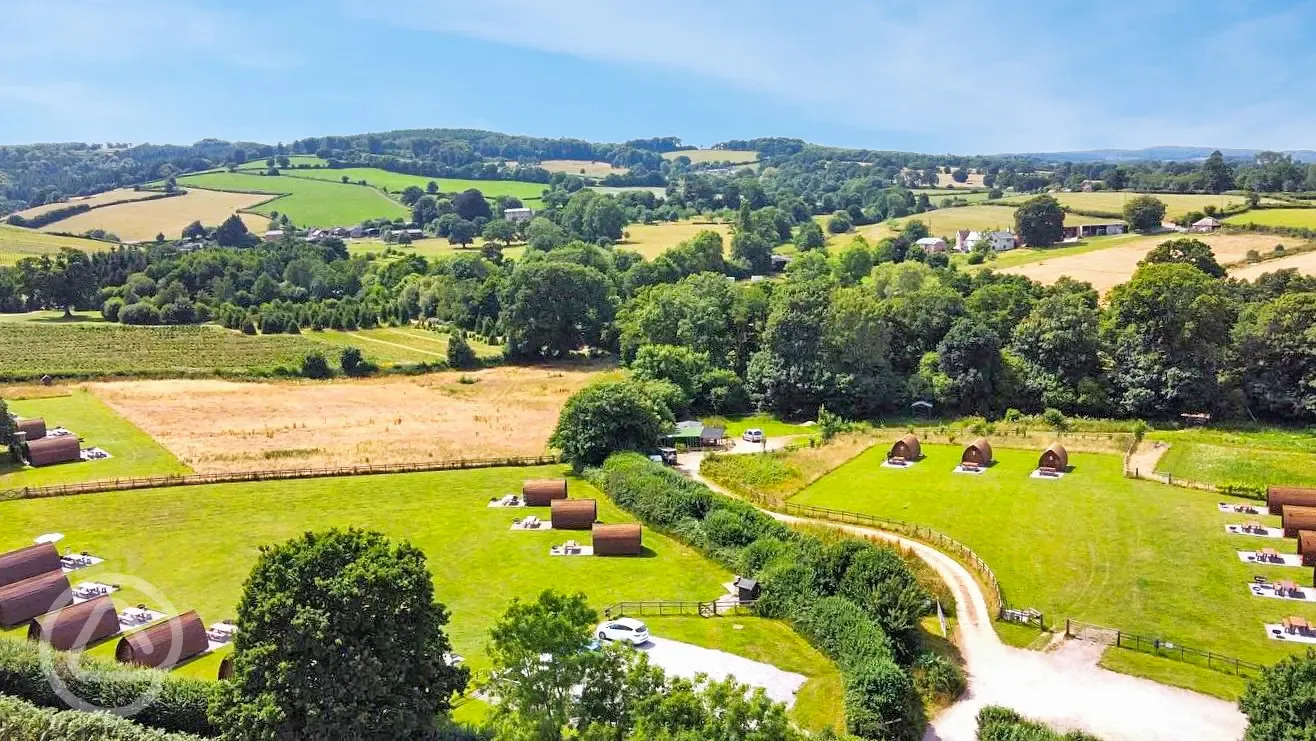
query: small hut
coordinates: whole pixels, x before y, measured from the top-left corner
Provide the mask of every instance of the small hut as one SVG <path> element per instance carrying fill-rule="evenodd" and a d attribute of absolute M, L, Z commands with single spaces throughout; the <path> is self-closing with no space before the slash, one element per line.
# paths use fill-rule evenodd
<path fill-rule="evenodd" d="M 48 612 L 68 606 L 73 602 L 71 586 L 66 575 L 59 571 L 53 571 L 5 586 L 0 589 L 0 626 L 8 628 L 24 623 Z"/>
<path fill-rule="evenodd" d="M 1056 442 L 1048 446 L 1042 453 L 1039 459 L 1038 468 L 1047 469 L 1052 469 L 1059 472 L 1063 472 L 1067 470 L 1068 464 L 1068 458 L 1066 449 L 1060 443 Z"/>
<path fill-rule="evenodd" d="M 1316 507 L 1308 507 L 1289 505 L 1284 505 L 1282 509 L 1282 525 L 1285 537 L 1298 537 L 1300 530 L 1316 530 Z"/>
<path fill-rule="evenodd" d="M 231 654 L 222 659 L 218 670 L 217 677 L 220 680 L 228 680 L 233 678 L 234 672 L 234 656 Z"/>
<path fill-rule="evenodd" d="M 967 446 L 962 455 L 962 464 L 967 464 L 982 467 L 988 466 L 993 460 L 991 446 L 987 439 L 980 437 Z"/>
<path fill-rule="evenodd" d="M 29 442 L 44 438 L 48 432 L 43 418 L 38 418 L 20 419 L 16 424 L 16 432 L 21 432 L 25 434 L 24 439 Z"/>
<path fill-rule="evenodd" d="M 62 569 L 58 551 L 52 543 L 43 543 L 0 554 L 0 587 L 51 572 L 58 572 Z"/>
<path fill-rule="evenodd" d="M 567 481 L 563 479 L 555 479 L 551 480 L 527 480 L 523 482 L 522 497 L 527 506 L 549 506 L 552 500 L 567 499 Z"/>
<path fill-rule="evenodd" d="M 636 555 L 642 553 L 642 540 L 641 525 L 633 522 L 623 524 L 595 524 L 592 529 L 593 553 L 597 556 Z"/>
<path fill-rule="evenodd" d="M 907 461 L 915 461 L 921 458 L 921 446 L 919 440 L 913 433 L 906 435 L 894 443 L 888 455 L 888 460 L 895 459 L 901 459 Z"/>
<path fill-rule="evenodd" d="M 597 517 L 597 503 L 591 499 L 559 499 L 551 501 L 551 525 L 554 530 L 584 530 L 591 529 Z"/>
<path fill-rule="evenodd" d="M 1284 505 L 1291 505 L 1307 507 L 1316 507 L 1316 488 L 1280 487 L 1271 486 L 1267 490 L 1267 506 L 1270 514 L 1280 515 Z"/>
<path fill-rule="evenodd" d="M 57 437 L 46 437 L 26 444 L 28 461 L 33 466 L 42 466 L 81 460 L 81 448 L 79 439 L 71 434 Z"/>
<path fill-rule="evenodd" d="M 742 602 L 749 602 L 757 600 L 761 594 L 761 588 L 758 582 L 754 579 L 742 576 L 737 576 L 734 581 L 733 584 L 738 600 Z"/>
<path fill-rule="evenodd" d="M 106 595 L 58 610 L 35 618 L 29 626 L 28 640 L 48 643 L 52 648 L 64 651 L 79 650 L 116 634 L 121 630 L 113 599 Z"/>
<path fill-rule="evenodd" d="M 1304 566 L 1316 566 L 1316 530 L 1304 530 L 1299 531 L 1298 536 L 1297 553 L 1302 556 L 1302 562 Z"/>
<path fill-rule="evenodd" d="M 191 611 L 165 621 L 124 636 L 119 641 L 115 655 L 117 662 L 163 669 L 169 669 L 207 650 L 209 645 L 204 625 L 195 611 Z"/>

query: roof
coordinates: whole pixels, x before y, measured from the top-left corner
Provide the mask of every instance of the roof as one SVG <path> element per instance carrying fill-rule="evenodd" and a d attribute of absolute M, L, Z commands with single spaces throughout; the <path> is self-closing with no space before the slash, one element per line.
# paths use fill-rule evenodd
<path fill-rule="evenodd" d="M 46 573 L 61 570 L 61 562 L 57 548 L 51 543 L 43 543 L 0 554 L 0 587 Z"/>
<path fill-rule="evenodd" d="M 937 237 L 927 237 L 916 240 L 916 244 L 925 245 L 931 245 L 940 243 L 944 243 L 944 239 Z"/>
<path fill-rule="evenodd" d="M 122 637 L 116 649 L 116 660 L 122 663 L 129 663 L 158 668 L 169 668 L 209 649 L 204 625 L 195 611 L 191 611 Z"/>
<path fill-rule="evenodd" d="M 1221 226 L 1222 222 L 1219 220 L 1209 216 L 1192 223 L 1193 226 Z"/>
<path fill-rule="evenodd" d="M 726 436 L 724 427 L 716 426 L 711 426 L 707 427 L 704 427 L 700 436 L 704 439 L 721 439 Z"/>

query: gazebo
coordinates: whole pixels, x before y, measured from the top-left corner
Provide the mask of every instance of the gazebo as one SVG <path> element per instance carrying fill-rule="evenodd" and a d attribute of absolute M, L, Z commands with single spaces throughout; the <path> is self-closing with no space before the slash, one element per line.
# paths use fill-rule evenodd
<path fill-rule="evenodd" d="M 116 634 L 121 630 L 114 602 L 111 597 L 105 595 L 37 617 L 29 626 L 28 640 L 47 643 L 53 648 L 64 651 L 79 650 Z"/>
<path fill-rule="evenodd" d="M 209 645 L 204 625 L 194 610 L 121 637 L 116 649 L 115 656 L 118 662 L 166 670 L 206 651 Z"/>
<path fill-rule="evenodd" d="M 962 455 L 962 464 L 984 467 L 990 465 L 993 459 L 991 446 L 986 438 L 980 437 L 967 446 Z"/>

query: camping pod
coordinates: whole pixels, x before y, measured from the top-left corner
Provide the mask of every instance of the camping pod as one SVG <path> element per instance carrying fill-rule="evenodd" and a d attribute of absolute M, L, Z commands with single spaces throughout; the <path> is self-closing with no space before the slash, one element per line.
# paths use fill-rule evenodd
<path fill-rule="evenodd" d="M 641 525 L 634 523 L 622 524 L 595 524 L 592 529 L 593 553 L 597 556 L 636 555 L 642 553 L 642 540 Z"/>
<path fill-rule="evenodd" d="M 567 481 L 563 479 L 554 479 L 550 480 L 527 480 L 523 482 L 522 497 L 527 506 L 550 506 L 552 500 L 567 499 Z"/>
<path fill-rule="evenodd" d="M 1316 530 L 1316 507 L 1306 507 L 1290 505 L 1284 505 L 1282 509 L 1282 525 L 1285 537 L 1298 537 L 1301 530 Z"/>
<path fill-rule="evenodd" d="M 81 448 L 79 439 L 71 434 L 57 437 L 46 437 L 26 443 L 28 461 L 33 466 L 42 466 L 81 460 Z"/>
<path fill-rule="evenodd" d="M 206 651 L 209 645 L 204 625 L 195 611 L 191 611 L 123 636 L 116 647 L 115 658 L 121 663 L 136 665 L 167 670 Z"/>
<path fill-rule="evenodd" d="M 79 650 L 117 634 L 121 630 L 115 606 L 111 597 L 105 595 L 37 617 L 29 625 L 28 640 L 50 644 L 52 648 L 63 651 Z"/>
<path fill-rule="evenodd" d="M 61 563 L 59 553 L 52 543 L 43 543 L 0 554 L 0 587 L 46 573 L 61 571 Z"/>
<path fill-rule="evenodd" d="M 48 612 L 68 606 L 73 602 L 71 586 L 66 575 L 57 570 L 7 585 L 0 588 L 0 626 L 8 628 L 22 624 Z"/>
<path fill-rule="evenodd" d="M 889 453 L 888 459 L 899 458 L 908 461 L 917 461 L 921 456 L 921 448 L 919 440 L 913 433 L 906 435 L 894 443 Z"/>
<path fill-rule="evenodd" d="M 1044 450 L 1039 458 L 1038 468 L 1048 468 L 1063 472 L 1068 468 L 1068 459 L 1067 452 L 1063 445 L 1057 442 L 1050 445 Z"/>
<path fill-rule="evenodd" d="M 967 446 L 962 455 L 962 463 L 980 466 L 987 466 L 993 461 L 991 444 L 986 439 L 980 437 Z"/>
<path fill-rule="evenodd" d="M 16 424 L 15 431 L 24 433 L 24 439 L 29 442 L 43 438 L 47 435 L 47 430 L 44 418 L 39 417 L 19 420 Z"/>
<path fill-rule="evenodd" d="M 1316 507 L 1316 488 L 1278 487 L 1271 487 L 1267 488 L 1267 506 L 1270 514 L 1278 515 L 1282 513 L 1283 505 L 1291 505 L 1307 507 Z"/>
<path fill-rule="evenodd" d="M 234 672 L 234 658 L 231 653 L 222 659 L 217 672 L 217 679 L 222 680 L 228 680 L 233 678 Z"/>
<path fill-rule="evenodd" d="M 589 499 L 560 499 L 551 501 L 551 525 L 554 530 L 590 530 L 597 518 L 597 505 L 595 500 Z"/>
<path fill-rule="evenodd" d="M 1316 530 L 1308 530 L 1304 529 L 1299 531 L 1298 536 L 1297 553 L 1302 556 L 1302 562 L 1304 566 L 1316 566 Z"/>

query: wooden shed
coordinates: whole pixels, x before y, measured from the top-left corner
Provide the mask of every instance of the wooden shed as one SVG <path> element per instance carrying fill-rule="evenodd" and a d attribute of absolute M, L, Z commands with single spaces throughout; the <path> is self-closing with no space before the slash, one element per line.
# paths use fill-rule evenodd
<path fill-rule="evenodd" d="M 980 466 L 988 466 L 993 460 L 991 446 L 987 439 L 980 437 L 967 446 L 962 455 L 962 463 Z"/>
<path fill-rule="evenodd" d="M 737 576 L 733 583 L 737 598 L 740 602 L 748 602 L 757 600 L 761 595 L 761 586 L 755 579 L 742 576 Z"/>
<path fill-rule="evenodd" d="M 595 524 L 592 529 L 593 551 L 595 556 L 637 555 L 642 552 L 642 538 L 641 525 L 636 523 L 627 523 L 623 524 Z"/>
<path fill-rule="evenodd" d="M 563 479 L 554 479 L 550 480 L 527 480 L 523 482 L 522 497 L 527 506 L 550 506 L 552 500 L 567 499 L 567 481 Z"/>
<path fill-rule="evenodd" d="M 597 505 L 595 500 L 589 499 L 559 499 L 551 501 L 551 525 L 554 530 L 586 530 L 591 529 L 597 517 Z"/>
<path fill-rule="evenodd" d="M 1302 556 L 1302 562 L 1304 566 L 1316 566 L 1316 530 L 1308 530 L 1304 529 L 1299 531 L 1298 536 L 1297 553 Z"/>
<path fill-rule="evenodd" d="M 913 433 L 906 435 L 894 443 L 888 455 L 888 459 L 898 458 L 908 461 L 915 461 L 921 458 L 921 446 L 919 440 Z"/>
<path fill-rule="evenodd" d="M 1063 472 L 1068 468 L 1068 457 L 1066 449 L 1060 443 L 1056 442 L 1051 444 L 1044 450 L 1039 458 L 1038 468 L 1048 468 Z"/>
<path fill-rule="evenodd" d="M 1282 526 L 1284 530 L 1285 537 L 1298 537 L 1300 530 L 1316 530 L 1316 507 L 1308 507 L 1289 505 L 1284 505 L 1282 509 Z"/>
<path fill-rule="evenodd" d="M 47 435 L 47 430 L 44 418 L 38 418 L 20 419 L 16 424 L 16 432 L 20 432 L 25 433 L 25 440 L 29 442 L 43 438 Z"/>
<path fill-rule="evenodd" d="M 43 543 L 0 554 L 0 587 L 50 572 L 58 572 L 62 569 L 58 551 L 52 543 Z"/>
<path fill-rule="evenodd" d="M 1277 515 L 1282 514 L 1283 505 L 1293 505 L 1307 507 L 1316 507 L 1316 488 L 1282 487 L 1272 487 L 1267 488 L 1267 506 L 1270 513 Z"/>
<path fill-rule="evenodd" d="M 79 650 L 116 634 L 121 630 L 115 605 L 111 597 L 105 595 L 37 617 L 29 624 L 28 640 L 48 643 L 51 647 L 61 651 Z"/>
<path fill-rule="evenodd" d="M 76 461 L 80 460 L 81 447 L 78 438 L 72 435 L 66 435 L 57 437 L 46 437 L 26 444 L 28 462 L 34 466 L 41 466 Z"/>
<path fill-rule="evenodd" d="M 73 602 L 71 586 L 66 575 L 57 570 L 7 585 L 0 588 L 0 626 L 8 628 L 22 624 L 48 612 L 68 606 Z"/>
<path fill-rule="evenodd" d="M 233 678 L 234 672 L 234 658 L 231 653 L 222 659 L 218 669 L 217 679 L 222 680 L 228 680 Z"/>
<path fill-rule="evenodd" d="M 209 645 L 204 625 L 195 611 L 190 611 L 122 637 L 117 645 L 115 656 L 118 662 L 162 669 L 170 669 L 178 664 L 206 651 Z"/>

